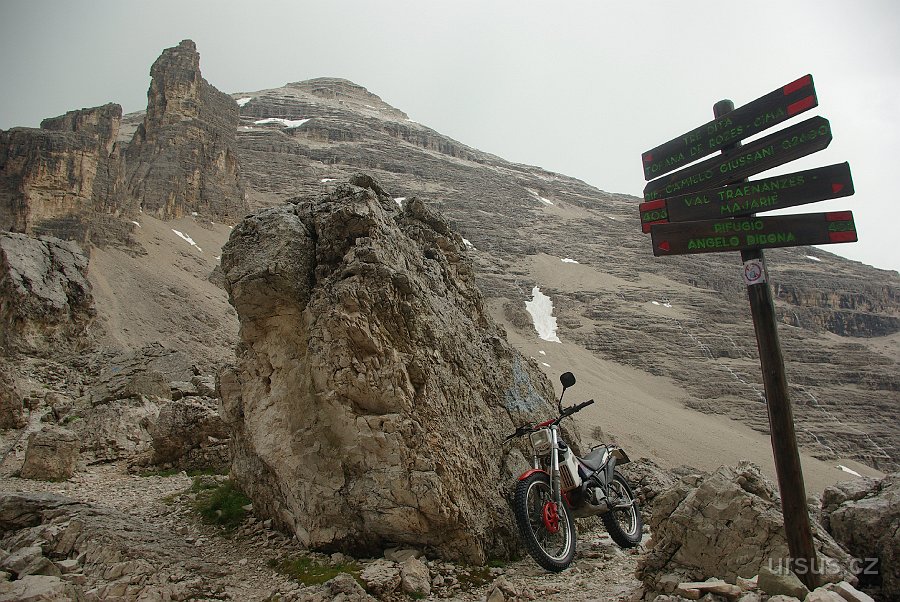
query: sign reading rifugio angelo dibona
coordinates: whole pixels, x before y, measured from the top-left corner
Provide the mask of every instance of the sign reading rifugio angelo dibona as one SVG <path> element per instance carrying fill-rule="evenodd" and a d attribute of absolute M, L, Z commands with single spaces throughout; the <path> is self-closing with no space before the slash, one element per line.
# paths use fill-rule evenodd
<path fill-rule="evenodd" d="M 781 216 L 732 218 L 653 225 L 651 235 L 654 255 L 658 256 L 715 252 L 738 251 L 757 248 L 800 246 L 850 242 L 858 240 L 851 211 L 821 213 Z"/>

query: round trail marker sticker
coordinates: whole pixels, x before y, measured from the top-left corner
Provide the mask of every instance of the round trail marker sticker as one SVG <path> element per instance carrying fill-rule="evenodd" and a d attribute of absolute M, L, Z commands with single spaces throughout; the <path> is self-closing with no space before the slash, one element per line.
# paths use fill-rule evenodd
<path fill-rule="evenodd" d="M 765 268 L 763 261 L 760 259 L 751 259 L 743 263 L 743 280 L 747 286 L 768 282 Z"/>

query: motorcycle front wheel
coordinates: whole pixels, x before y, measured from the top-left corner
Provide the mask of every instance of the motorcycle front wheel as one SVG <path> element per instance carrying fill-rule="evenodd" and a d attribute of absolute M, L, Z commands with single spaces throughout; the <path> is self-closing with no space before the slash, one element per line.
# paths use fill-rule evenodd
<path fill-rule="evenodd" d="M 575 555 L 576 530 L 567 503 L 563 500 L 561 504 L 557 504 L 553 501 L 549 475 L 543 472 L 537 472 L 518 482 L 515 493 L 514 504 L 514 512 L 521 537 L 528 552 L 540 566 L 550 571 L 557 572 L 562 571 L 570 565 Z"/>
<path fill-rule="evenodd" d="M 616 469 L 609 487 L 609 499 L 614 506 L 612 510 L 600 515 L 611 538 L 622 548 L 633 548 L 641 542 L 643 524 L 639 506 L 627 481 Z"/>

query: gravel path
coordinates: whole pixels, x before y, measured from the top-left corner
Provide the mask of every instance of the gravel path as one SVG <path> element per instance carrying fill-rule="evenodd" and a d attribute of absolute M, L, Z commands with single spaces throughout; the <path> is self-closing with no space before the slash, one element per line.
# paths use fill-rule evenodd
<path fill-rule="evenodd" d="M 178 554 L 161 570 L 184 571 L 186 567 L 199 572 L 213 594 L 209 599 L 254 600 L 312 600 L 323 590 L 319 587 L 306 587 L 271 568 L 274 561 L 305 554 L 295 543 L 251 516 L 233 534 L 203 523 L 190 507 L 192 479 L 183 473 L 167 476 L 141 476 L 129 474 L 123 462 L 89 466 L 68 481 L 57 483 L 27 480 L 8 476 L 0 477 L 0 492 L 54 493 L 106 510 L 116 511 L 133 518 L 135 527 L 148 528 L 172 543 Z M 427 561 L 433 579 L 444 584 L 435 587 L 428 600 L 484 601 L 492 589 L 500 588 L 507 599 L 537 600 L 596 601 L 627 600 L 639 584 L 633 577 L 637 556 L 634 551 L 621 551 L 601 529 L 579 534 L 579 553 L 573 566 L 559 574 L 547 573 L 528 558 L 490 570 L 487 578 L 470 584 L 467 575 L 472 569 L 438 561 Z M 408 595 L 394 595 L 397 600 L 409 600 Z M 359 563 L 365 566 L 375 559 L 362 559 Z M 196 566 L 217 567 L 199 570 Z"/>

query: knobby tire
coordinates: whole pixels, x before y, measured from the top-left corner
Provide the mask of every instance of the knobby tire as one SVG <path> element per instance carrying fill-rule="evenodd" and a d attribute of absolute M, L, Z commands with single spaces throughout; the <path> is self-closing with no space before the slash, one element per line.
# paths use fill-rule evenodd
<path fill-rule="evenodd" d="M 542 516 L 542 508 L 545 502 L 552 499 L 549 475 L 543 472 L 537 472 L 518 482 L 514 499 L 514 512 L 521 537 L 529 554 L 542 567 L 553 572 L 559 572 L 568 567 L 574 558 L 576 537 L 575 525 L 567 504 L 564 499 L 557 509 L 559 516 L 559 531 L 555 535 L 546 530 Z"/>
<path fill-rule="evenodd" d="M 623 502 L 632 502 L 630 510 L 612 510 L 600 515 L 608 532 L 613 541 L 623 548 L 631 548 L 636 546 L 641 542 L 643 524 L 639 506 L 635 500 L 635 497 L 626 479 L 615 469 L 612 483 L 610 485 L 610 500 L 616 503 Z"/>

